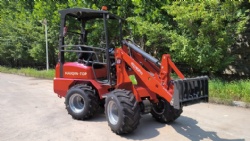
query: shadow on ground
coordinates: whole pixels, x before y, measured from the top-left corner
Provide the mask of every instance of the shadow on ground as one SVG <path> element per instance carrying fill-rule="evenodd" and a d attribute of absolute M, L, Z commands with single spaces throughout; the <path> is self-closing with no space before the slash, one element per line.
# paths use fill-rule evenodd
<path fill-rule="evenodd" d="M 142 140 L 154 138 L 160 134 L 158 130 L 158 129 L 162 128 L 166 126 L 172 127 L 178 134 L 182 135 L 188 139 L 194 141 L 199 141 L 205 139 L 209 139 L 215 141 L 245 141 L 245 139 L 228 139 L 220 138 L 215 131 L 206 131 L 197 125 L 198 123 L 197 121 L 191 118 L 184 116 L 179 117 L 176 121 L 168 125 L 161 123 L 157 122 L 150 114 L 147 115 L 143 115 L 140 121 L 140 124 L 137 129 L 133 132 L 129 134 L 121 135 L 121 137 L 134 140 Z M 95 117 L 88 121 L 93 122 L 107 122 L 103 109 L 101 109 Z"/>
<path fill-rule="evenodd" d="M 150 139 L 155 137 L 159 135 L 160 134 L 158 130 L 159 129 L 164 127 L 167 125 L 158 122 L 153 118 L 152 117 L 149 113 L 148 115 L 143 115 L 141 121 L 140 119 L 140 124 L 135 131 L 129 134 L 122 135 L 122 137 L 129 139 L 136 140 L 141 140 Z"/>
<path fill-rule="evenodd" d="M 99 109 L 96 115 L 90 119 L 86 121 L 93 122 L 107 122 L 106 117 L 104 112 L 104 108 L 99 108 Z"/>
<path fill-rule="evenodd" d="M 190 140 L 195 141 L 197 141 L 205 139 L 209 139 L 215 141 L 245 141 L 245 139 L 224 139 L 219 137 L 216 132 L 212 131 L 206 131 L 201 128 L 197 125 L 198 123 L 197 121 L 191 118 L 184 116 L 182 116 L 179 118 L 174 122 L 170 125 L 176 130 L 176 132 L 184 136 Z"/>
<path fill-rule="evenodd" d="M 161 128 L 165 126 L 165 124 L 160 123 L 153 119 L 151 115 L 149 114 L 147 115 L 143 115 L 140 121 L 140 123 L 136 130 L 133 132 L 129 134 L 121 135 L 120 136 L 125 138 L 135 140 L 139 140 L 150 139 L 155 137 L 159 135 L 159 132 L 156 130 L 159 128 Z M 96 116 L 90 120 L 88 121 L 91 122 L 107 122 L 103 109 L 100 109 Z M 112 132 L 111 129 L 110 131 Z"/>

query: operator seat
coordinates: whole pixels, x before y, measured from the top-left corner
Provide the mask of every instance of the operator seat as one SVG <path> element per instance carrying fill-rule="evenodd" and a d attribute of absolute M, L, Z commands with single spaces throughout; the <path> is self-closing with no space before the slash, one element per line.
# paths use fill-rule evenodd
<path fill-rule="evenodd" d="M 94 53 L 86 52 L 81 52 L 78 56 L 78 63 L 82 63 L 87 66 L 93 66 L 94 69 L 100 69 L 106 67 L 102 64 L 97 64 L 93 63 L 95 64 L 92 63 L 93 59 Z M 84 51 L 93 51 L 93 50 L 92 48 L 80 47 L 79 46 L 79 50 Z"/>

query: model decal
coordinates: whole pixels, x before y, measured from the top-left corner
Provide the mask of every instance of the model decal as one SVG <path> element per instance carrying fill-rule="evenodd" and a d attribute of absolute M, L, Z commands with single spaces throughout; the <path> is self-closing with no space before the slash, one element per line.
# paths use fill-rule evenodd
<path fill-rule="evenodd" d="M 140 75 L 143 75 L 143 72 L 132 62 L 131 61 L 131 65 L 138 73 L 139 71 Z"/>
<path fill-rule="evenodd" d="M 87 72 L 65 72 L 65 75 L 78 76 L 78 75 L 82 76 L 86 76 L 87 74 Z"/>

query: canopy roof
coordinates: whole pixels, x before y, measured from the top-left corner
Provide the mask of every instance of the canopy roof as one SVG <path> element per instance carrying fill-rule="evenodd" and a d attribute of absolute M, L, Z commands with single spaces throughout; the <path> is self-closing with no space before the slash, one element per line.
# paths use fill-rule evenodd
<path fill-rule="evenodd" d="M 66 16 L 66 15 L 74 17 L 80 19 L 84 19 L 86 20 L 98 18 L 103 18 L 103 14 L 108 14 L 110 19 L 121 19 L 121 18 L 116 16 L 112 14 L 107 11 L 101 10 L 96 10 L 85 8 L 70 8 L 68 9 L 60 10 L 59 12 L 62 16 Z"/>

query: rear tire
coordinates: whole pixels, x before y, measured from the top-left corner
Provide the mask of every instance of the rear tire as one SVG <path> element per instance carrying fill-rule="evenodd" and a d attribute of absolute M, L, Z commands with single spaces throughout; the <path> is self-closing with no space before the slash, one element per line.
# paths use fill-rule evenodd
<path fill-rule="evenodd" d="M 164 99 L 163 98 L 159 98 L 159 102 L 158 103 L 154 103 L 152 107 L 151 113 L 153 117 L 154 118 L 158 121 L 164 123 L 169 123 L 174 121 L 181 115 L 182 111 L 182 106 L 181 109 L 174 109 L 174 107 L 170 105 L 170 103 Z"/>
<path fill-rule="evenodd" d="M 71 87 L 67 93 L 67 95 L 65 101 L 66 108 L 69 114 L 75 119 L 82 120 L 91 118 L 97 111 L 99 107 L 98 100 L 98 98 L 95 92 L 92 88 L 92 87 L 85 85 L 81 84 L 79 85 L 73 86 L 72 89 Z"/>
<path fill-rule="evenodd" d="M 111 92 L 111 93 L 107 95 L 105 106 L 105 111 L 106 117 L 108 121 L 108 125 L 110 126 L 111 130 L 117 134 L 122 134 L 129 133 L 135 130 L 139 124 L 140 116 L 140 109 L 139 105 L 134 96 L 130 91 L 118 89 Z"/>

